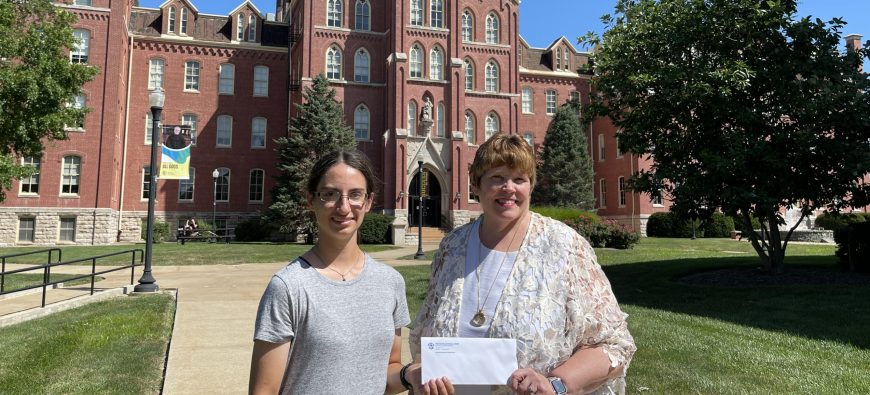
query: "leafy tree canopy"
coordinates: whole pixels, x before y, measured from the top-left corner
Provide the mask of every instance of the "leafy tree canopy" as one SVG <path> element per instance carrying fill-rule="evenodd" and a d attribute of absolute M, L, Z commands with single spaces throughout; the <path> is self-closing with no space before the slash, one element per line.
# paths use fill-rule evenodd
<path fill-rule="evenodd" d="M 538 180 L 534 197 L 538 205 L 565 207 L 575 207 L 584 210 L 592 210 L 594 206 L 593 179 L 593 167 L 588 152 L 587 141 L 579 120 L 577 103 L 566 103 L 558 108 L 552 120 L 543 143 L 543 148 L 538 169 Z"/>
<path fill-rule="evenodd" d="M 276 140 L 279 157 L 277 167 L 279 171 L 276 184 L 272 191 L 272 203 L 265 216 L 284 232 L 305 234 L 308 242 L 312 242 L 316 232 L 316 226 L 312 214 L 308 209 L 304 193 L 308 177 L 314 163 L 324 154 L 337 149 L 355 149 L 356 145 L 353 131 L 344 122 L 344 112 L 342 104 L 335 99 L 336 91 L 330 87 L 327 79 L 321 74 L 314 78 L 312 86 L 306 87 L 301 104 L 296 104 L 297 115 L 289 119 L 288 135 Z"/>
<path fill-rule="evenodd" d="M 55 6 L 48 0 L 28 0 L 24 1 L 0 1 L 0 97 L 0 191 L 0 201 L 5 200 L 5 190 L 11 188 L 12 179 L 30 174 L 31 169 L 21 166 L 16 157 L 42 156 L 44 140 L 57 140 L 67 138 L 63 127 L 82 123 L 87 110 L 69 106 L 84 84 L 96 75 L 97 69 L 88 65 L 71 63 L 68 52 L 75 44 L 72 25 L 77 19 L 73 14 Z"/>
<path fill-rule="evenodd" d="M 763 220 L 771 234 L 765 241 L 754 231 L 749 236 L 764 265 L 771 271 L 780 272 L 786 247 L 793 228 L 781 239 L 779 229 L 785 222 L 780 212 L 788 208 L 798 208 L 804 216 L 819 208 L 837 209 L 867 204 L 868 187 L 862 180 L 870 169 L 870 81 L 859 65 L 869 55 L 867 48 L 841 52 L 843 19 L 796 18 L 797 0 L 619 0 L 614 15 L 603 17 L 611 26 L 600 38 L 590 35 L 580 39 L 598 47 L 594 55 L 594 87 L 599 93 L 587 112 L 588 116 L 608 116 L 621 131 L 618 136 L 621 149 L 636 155 L 647 155 L 653 160 L 650 170 L 637 172 L 631 184 L 634 189 L 654 194 L 663 193 L 672 199 L 674 212 L 691 216 L 703 214 L 702 207 L 740 214 L 748 228 L 751 214 Z"/>

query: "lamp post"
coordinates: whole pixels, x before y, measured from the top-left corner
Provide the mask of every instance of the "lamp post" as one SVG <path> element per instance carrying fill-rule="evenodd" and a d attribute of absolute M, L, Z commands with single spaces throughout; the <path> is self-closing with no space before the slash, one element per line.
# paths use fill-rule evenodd
<path fill-rule="evenodd" d="M 213 230 L 217 235 L 216 218 L 216 202 L 217 198 L 216 189 L 218 177 L 221 175 L 218 169 L 214 169 L 212 173 L 213 180 L 214 184 L 213 195 L 213 219 L 212 224 Z"/>
<path fill-rule="evenodd" d="M 418 215 L 418 249 L 414 256 L 414 259 L 424 259 L 425 255 L 422 248 L 422 240 L 423 202 L 423 177 L 425 176 L 423 172 L 423 160 L 422 156 L 417 156 L 417 161 L 419 170 L 418 177 Z"/>
<path fill-rule="evenodd" d="M 163 109 L 165 98 L 163 90 L 159 87 L 149 93 L 149 102 L 152 115 L 151 154 L 149 169 L 149 188 L 147 222 L 147 229 L 144 270 L 139 282 L 134 288 L 134 292 L 154 292 L 159 289 L 152 274 L 152 255 L 155 199 L 156 187 L 156 178 L 157 146 L 159 142 L 159 120 Z"/>

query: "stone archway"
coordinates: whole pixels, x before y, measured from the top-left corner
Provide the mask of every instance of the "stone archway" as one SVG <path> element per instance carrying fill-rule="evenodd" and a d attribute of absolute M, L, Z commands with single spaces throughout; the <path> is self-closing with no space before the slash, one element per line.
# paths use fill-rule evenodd
<path fill-rule="evenodd" d="M 422 221 L 422 226 L 427 227 L 441 227 L 441 208 L 442 192 L 440 183 L 437 177 L 428 169 L 424 169 L 423 174 L 422 212 L 423 216 Z M 418 226 L 419 220 L 418 208 L 420 203 L 417 197 L 420 190 L 421 172 L 418 170 L 412 179 L 409 187 L 410 195 L 412 199 L 409 203 L 409 224 L 412 228 Z"/>

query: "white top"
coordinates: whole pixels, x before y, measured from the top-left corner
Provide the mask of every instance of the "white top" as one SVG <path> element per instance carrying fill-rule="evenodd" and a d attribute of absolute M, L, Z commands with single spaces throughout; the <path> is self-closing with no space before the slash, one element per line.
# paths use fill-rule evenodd
<path fill-rule="evenodd" d="M 468 238 L 465 269 L 465 286 L 463 292 L 459 320 L 458 333 L 459 337 L 474 337 L 483 338 L 487 336 L 495 310 L 517 257 L 519 251 L 505 252 L 488 249 L 480 242 L 479 233 L 479 228 L 481 221 L 475 221 Z M 482 306 L 487 321 L 481 327 L 474 327 L 469 323 Z M 478 268 L 480 267 L 480 281 L 478 282 Z M 478 302 L 478 283 L 479 283 L 480 289 Z"/>

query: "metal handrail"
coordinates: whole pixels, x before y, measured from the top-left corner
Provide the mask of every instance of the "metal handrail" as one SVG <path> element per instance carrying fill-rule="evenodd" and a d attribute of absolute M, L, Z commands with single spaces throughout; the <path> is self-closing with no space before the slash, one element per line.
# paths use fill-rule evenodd
<path fill-rule="evenodd" d="M 42 288 L 42 296 L 41 307 L 45 307 L 45 303 L 47 287 L 51 286 L 67 281 L 71 281 L 89 277 L 91 278 L 90 289 L 90 295 L 94 295 L 95 281 L 95 277 L 99 275 L 127 269 L 131 269 L 130 282 L 133 285 L 135 276 L 135 266 L 143 266 L 144 252 L 142 249 L 130 249 L 106 254 L 63 262 L 51 263 L 7 271 L 0 272 L 2 276 L 19 273 L 37 270 L 44 269 L 43 281 L 42 284 L 37 284 L 17 289 L 13 291 L 5 292 L 0 292 L 1 295 L 29 290 L 29 289 Z M 68 265 L 87 261 L 91 261 L 91 273 L 72 277 L 56 281 L 50 281 L 50 271 L 52 267 Z M 96 263 L 97 259 L 105 258 L 115 256 L 124 255 L 129 253 L 131 256 L 130 264 L 96 272 Z M 139 256 L 138 263 L 136 261 L 137 252 Z"/>
<path fill-rule="evenodd" d="M 11 254 L 0 256 L 0 294 L 3 294 L 5 290 L 5 275 L 7 258 L 11 258 L 44 253 L 47 252 L 48 254 L 48 258 L 47 263 L 50 264 L 52 263 L 52 256 L 55 251 L 58 253 L 58 262 L 62 261 L 62 250 L 59 248 L 48 248 L 46 249 L 38 250 L 34 251 Z M 48 280 L 45 277 L 44 280 Z"/>

